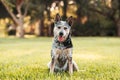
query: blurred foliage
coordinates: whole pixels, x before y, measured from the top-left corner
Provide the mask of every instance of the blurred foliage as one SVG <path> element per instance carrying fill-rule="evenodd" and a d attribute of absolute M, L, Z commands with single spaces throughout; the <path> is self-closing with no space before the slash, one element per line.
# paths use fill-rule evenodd
<path fill-rule="evenodd" d="M 75 23 L 73 29 L 72 30 L 72 34 L 75 36 L 116 36 L 116 29 L 114 25 L 115 24 L 109 23 L 109 21 L 105 21 L 105 25 L 103 25 L 104 23 L 104 21 L 101 22 L 97 21 L 88 21 L 84 24 L 79 23 Z"/>
<path fill-rule="evenodd" d="M 72 15 L 74 18 L 74 24 L 72 28 L 72 34 L 75 36 L 114 36 L 118 35 L 120 31 L 118 31 L 119 29 L 118 22 L 119 24 L 120 16 L 120 5 L 119 0 L 29 0 L 29 2 L 24 4 L 22 8 L 22 12 L 24 12 L 25 5 L 28 4 L 29 4 L 28 13 L 26 17 L 30 17 L 29 18 L 26 22 L 24 18 L 24 25 L 26 33 L 31 34 L 35 34 L 39 36 L 52 36 L 53 30 L 54 17 L 56 13 L 58 13 L 62 16 L 63 20 Z M 3 5 L 0 3 L 1 4 L 0 7 L 1 12 L 0 17 L 1 19 L 5 19 L 5 17 L 10 18 L 9 14 L 6 11 Z M 16 15 L 17 15 L 16 8 L 16 3 L 15 5 L 16 0 L 7 0 L 8 2 L 8 4 Z M 27 0 L 23 0 L 25 1 Z M 4 13 L 4 17 L 3 15 Z M 6 22 L 5 24 L 7 24 Z"/>

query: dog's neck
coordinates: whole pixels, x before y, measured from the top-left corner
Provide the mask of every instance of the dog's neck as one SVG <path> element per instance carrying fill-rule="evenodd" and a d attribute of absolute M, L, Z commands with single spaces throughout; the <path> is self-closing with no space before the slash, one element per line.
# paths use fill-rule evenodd
<path fill-rule="evenodd" d="M 56 48 L 63 49 L 72 48 L 73 47 L 72 42 L 69 34 L 67 38 L 64 42 L 59 42 L 56 38 L 54 41 L 54 45 L 55 43 L 54 47 Z"/>

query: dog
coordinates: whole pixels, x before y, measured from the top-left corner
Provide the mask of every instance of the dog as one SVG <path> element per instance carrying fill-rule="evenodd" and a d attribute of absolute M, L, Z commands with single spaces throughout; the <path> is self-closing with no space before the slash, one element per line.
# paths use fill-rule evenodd
<path fill-rule="evenodd" d="M 72 51 L 73 45 L 71 39 L 71 32 L 70 34 L 72 23 L 73 25 L 73 19 L 71 15 L 66 21 L 62 21 L 60 15 L 58 14 L 56 14 L 54 25 L 54 31 L 53 29 L 54 37 L 54 38 L 52 46 L 51 55 L 51 60 L 48 64 L 48 68 L 50 69 L 50 73 L 53 73 L 59 71 L 69 71 L 70 75 L 71 73 L 72 75 L 73 71 L 78 71 L 78 67 L 76 63 L 74 63 L 76 62 L 72 60 Z"/>

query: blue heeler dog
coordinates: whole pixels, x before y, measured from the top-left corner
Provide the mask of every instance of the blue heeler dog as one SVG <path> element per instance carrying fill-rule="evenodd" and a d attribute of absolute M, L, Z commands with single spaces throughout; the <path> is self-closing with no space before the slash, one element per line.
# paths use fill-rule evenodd
<path fill-rule="evenodd" d="M 72 75 L 73 71 L 78 71 L 78 67 L 76 63 L 74 63 L 76 62 L 72 60 L 72 52 L 73 44 L 72 46 L 71 36 L 70 32 L 73 21 L 73 20 L 72 16 L 67 19 L 66 21 L 62 21 L 60 15 L 58 14 L 56 14 L 54 28 L 54 38 L 52 46 L 51 55 L 51 60 L 48 64 L 49 70 L 50 68 L 50 73 L 52 73 L 58 71 L 69 71 L 70 75 L 71 73 Z"/>

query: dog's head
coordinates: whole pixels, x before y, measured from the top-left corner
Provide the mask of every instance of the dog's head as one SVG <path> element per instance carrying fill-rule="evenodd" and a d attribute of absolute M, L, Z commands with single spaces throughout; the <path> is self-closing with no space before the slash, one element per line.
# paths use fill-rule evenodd
<path fill-rule="evenodd" d="M 57 13 L 55 19 L 54 32 L 54 36 L 59 42 L 63 42 L 67 39 L 70 34 L 70 30 L 73 23 L 73 19 L 71 15 L 66 21 L 62 21 L 60 15 L 58 14 Z"/>

